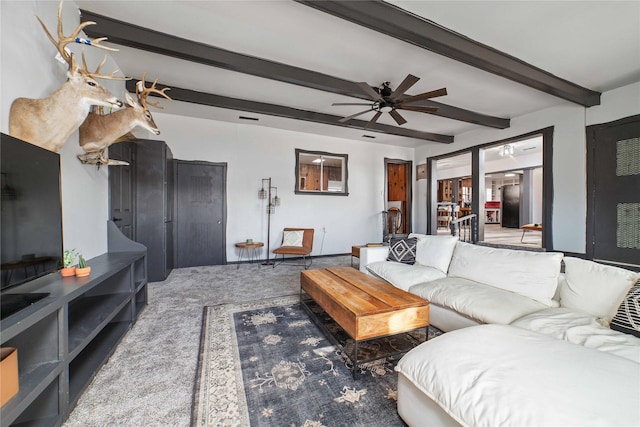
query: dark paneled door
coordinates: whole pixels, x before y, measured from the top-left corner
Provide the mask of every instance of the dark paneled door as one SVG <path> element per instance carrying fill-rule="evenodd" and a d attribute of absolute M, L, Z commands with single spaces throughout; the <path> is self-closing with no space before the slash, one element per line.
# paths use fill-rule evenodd
<path fill-rule="evenodd" d="M 176 195 L 176 215 L 174 219 L 174 224 L 176 228 L 175 240 L 176 248 L 176 268 L 206 265 L 220 265 L 226 263 L 226 241 L 225 237 L 226 221 L 226 163 L 193 162 L 177 160 L 175 163 L 176 173 L 175 189 Z"/>
<path fill-rule="evenodd" d="M 629 264 L 640 267 L 640 115 L 610 123 L 588 127 L 588 188 L 587 253 L 593 259 L 617 263 Z"/>
<path fill-rule="evenodd" d="M 112 145 L 109 149 L 109 158 L 116 160 L 122 160 L 127 162 L 131 165 L 125 166 L 109 166 L 110 215 L 110 219 L 115 223 L 124 235 L 133 241 L 135 234 L 135 226 L 133 218 L 134 211 L 133 158 L 134 145 L 130 142 L 124 142 Z"/>

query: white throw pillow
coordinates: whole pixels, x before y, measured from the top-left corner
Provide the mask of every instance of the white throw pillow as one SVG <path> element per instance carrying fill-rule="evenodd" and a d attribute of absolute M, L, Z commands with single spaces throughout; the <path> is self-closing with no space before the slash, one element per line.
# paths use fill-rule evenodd
<path fill-rule="evenodd" d="M 431 235 L 418 238 L 418 242 L 416 248 L 416 258 L 415 262 L 421 265 L 438 269 L 446 274 L 448 270 L 449 266 L 458 238 L 454 236 L 439 236 Z"/>
<path fill-rule="evenodd" d="M 282 246 L 301 247 L 303 246 L 302 243 L 304 231 L 303 230 L 299 230 L 291 231 L 293 230 L 284 231 Z"/>
<path fill-rule="evenodd" d="M 634 283 L 640 279 L 640 274 L 620 268 L 572 257 L 564 257 L 566 282 L 560 292 L 560 302 L 561 306 L 580 310 L 591 314 L 603 320 L 608 324 L 616 314 L 617 309 Z"/>
<path fill-rule="evenodd" d="M 455 248 L 448 272 L 450 277 L 460 277 L 482 283 L 516 293 L 534 299 L 548 306 L 554 306 L 552 299 L 557 288 L 563 254 L 551 252 L 536 252 L 521 250 L 503 249 L 458 242 Z"/>

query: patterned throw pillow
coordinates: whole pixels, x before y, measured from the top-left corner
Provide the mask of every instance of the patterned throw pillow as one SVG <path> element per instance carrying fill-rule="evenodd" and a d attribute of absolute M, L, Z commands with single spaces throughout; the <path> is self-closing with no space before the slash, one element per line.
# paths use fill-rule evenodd
<path fill-rule="evenodd" d="M 416 253 L 417 238 L 390 238 L 390 248 L 387 260 L 392 261 L 413 265 L 415 263 Z"/>
<path fill-rule="evenodd" d="M 282 246 L 297 247 L 303 247 L 303 238 L 304 230 L 288 230 L 284 231 L 283 238 Z"/>
<path fill-rule="evenodd" d="M 610 325 L 611 329 L 630 334 L 640 337 L 640 280 L 630 289 L 621 305 L 618 309 L 617 313 Z"/>

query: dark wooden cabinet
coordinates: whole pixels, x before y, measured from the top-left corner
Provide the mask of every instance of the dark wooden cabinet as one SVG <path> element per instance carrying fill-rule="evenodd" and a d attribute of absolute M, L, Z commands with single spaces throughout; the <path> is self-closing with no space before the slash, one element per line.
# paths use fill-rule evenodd
<path fill-rule="evenodd" d="M 438 202 L 451 202 L 452 196 L 452 184 L 451 180 L 438 180 L 437 199 Z"/>
<path fill-rule="evenodd" d="M 502 226 L 508 228 L 520 228 L 520 193 L 521 185 L 506 185 L 502 187 Z"/>
<path fill-rule="evenodd" d="M 65 420 L 96 373 L 108 359 L 117 345 L 131 327 L 147 302 L 147 284 L 145 251 L 107 253 L 87 261 L 92 268 L 90 277 L 61 277 L 59 273 L 52 273 L 11 289 L 9 293 L 48 293 L 47 297 L 1 320 L 0 333 L 2 347 L 16 347 L 18 352 L 19 392 L 2 407 L 0 426 L 18 425 L 59 426 Z"/>
<path fill-rule="evenodd" d="M 173 157 L 170 148 L 162 141 L 142 140 L 135 143 L 136 154 L 135 159 L 135 192 L 136 196 L 135 211 L 136 224 L 135 241 L 147 246 L 148 271 L 149 281 L 164 281 L 173 268 L 174 263 L 173 248 L 173 211 L 174 189 Z"/>

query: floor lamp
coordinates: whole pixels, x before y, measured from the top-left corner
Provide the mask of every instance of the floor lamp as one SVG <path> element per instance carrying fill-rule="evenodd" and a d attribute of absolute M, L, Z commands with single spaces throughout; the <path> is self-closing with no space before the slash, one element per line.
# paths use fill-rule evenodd
<path fill-rule="evenodd" d="M 280 205 L 280 199 L 277 194 L 277 187 L 272 187 L 272 181 L 271 177 L 266 179 L 262 179 L 262 188 L 259 190 L 258 195 L 259 199 L 268 199 L 267 210 L 268 223 L 267 238 L 267 255 L 266 262 L 261 265 L 272 265 L 270 258 L 270 219 L 272 214 L 275 213 L 275 207 Z M 266 187 L 267 189 L 265 191 L 265 182 L 267 183 Z M 272 190 L 275 195 L 272 198 Z"/>

